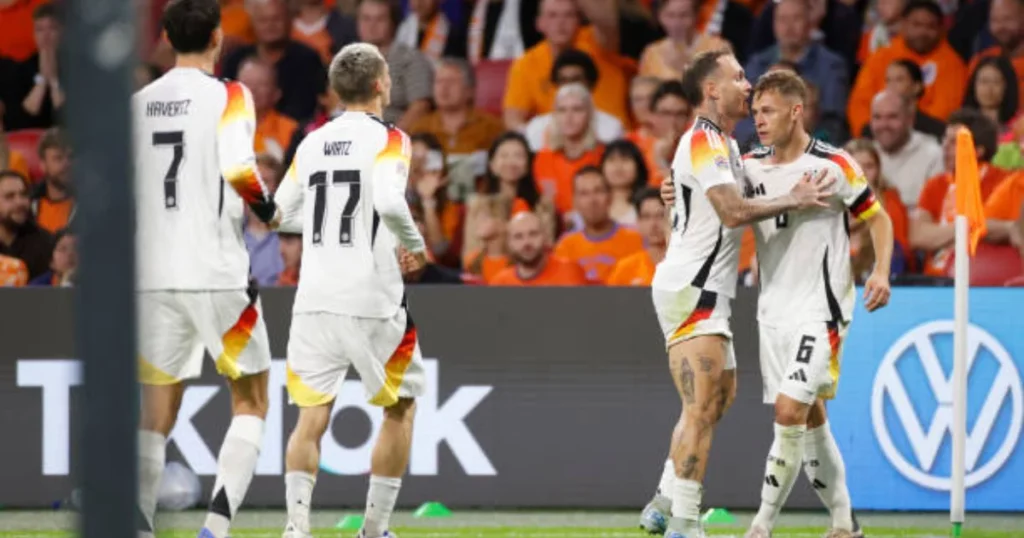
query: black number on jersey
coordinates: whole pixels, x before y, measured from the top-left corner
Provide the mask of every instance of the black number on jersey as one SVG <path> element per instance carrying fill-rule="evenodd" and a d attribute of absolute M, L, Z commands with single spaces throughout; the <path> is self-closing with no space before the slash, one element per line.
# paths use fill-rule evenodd
<path fill-rule="evenodd" d="M 788 228 L 788 213 L 781 213 L 775 217 L 776 228 L 779 229 Z"/>
<path fill-rule="evenodd" d="M 177 181 L 180 165 L 184 157 L 184 143 L 182 131 L 171 131 L 167 132 L 154 132 L 152 136 L 152 143 L 154 147 L 165 146 L 172 146 L 173 154 L 171 163 L 165 175 L 164 182 L 164 196 L 165 208 L 169 209 L 177 207 Z"/>
<path fill-rule="evenodd" d="M 796 362 L 805 364 L 809 363 L 813 352 L 814 344 L 816 340 L 815 337 L 808 335 L 801 336 L 801 339 L 796 358 Z"/>
<path fill-rule="evenodd" d="M 348 246 L 352 244 L 352 226 L 354 217 L 359 205 L 361 195 L 360 172 L 353 170 L 336 170 L 331 173 L 331 186 L 348 185 L 348 197 L 341 214 L 339 236 L 339 245 Z M 314 191 L 314 206 L 312 244 L 317 245 L 322 243 L 324 224 L 326 214 L 327 190 L 328 186 L 327 181 L 328 172 L 320 171 L 309 176 L 309 188 Z"/>

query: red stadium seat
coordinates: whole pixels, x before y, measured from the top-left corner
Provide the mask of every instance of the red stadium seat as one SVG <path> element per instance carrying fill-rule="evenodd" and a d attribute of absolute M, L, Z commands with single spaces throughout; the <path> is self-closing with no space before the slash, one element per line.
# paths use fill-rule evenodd
<path fill-rule="evenodd" d="M 1008 287 L 1024 287 L 1024 274 L 1013 278 L 1007 281 L 1004 285 Z"/>
<path fill-rule="evenodd" d="M 502 116 L 502 106 L 509 70 L 513 60 L 483 60 L 478 63 L 475 68 L 476 83 L 475 106 L 498 117 Z"/>
<path fill-rule="evenodd" d="M 1008 245 L 996 245 L 980 242 L 975 257 L 971 259 L 970 274 L 970 286 L 1003 286 L 1012 278 L 1024 275 L 1024 266 L 1018 249 Z M 955 261 L 951 261 L 947 267 L 949 277 L 954 276 Z"/>
<path fill-rule="evenodd" d="M 45 131 L 44 129 L 25 129 L 11 132 L 6 134 L 8 142 L 10 148 L 18 152 L 24 156 L 29 167 L 31 178 L 34 181 L 42 177 L 42 169 L 37 149 L 39 142 Z"/>

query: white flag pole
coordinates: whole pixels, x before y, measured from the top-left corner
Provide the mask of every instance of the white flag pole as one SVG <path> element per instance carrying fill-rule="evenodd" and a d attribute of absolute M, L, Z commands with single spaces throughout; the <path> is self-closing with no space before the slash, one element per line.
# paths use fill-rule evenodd
<path fill-rule="evenodd" d="M 950 497 L 950 514 L 953 538 L 960 538 L 965 517 L 965 458 L 967 386 L 967 349 L 968 301 L 970 261 L 968 245 L 969 233 L 967 217 L 963 215 L 957 215 L 955 219 L 955 267 L 954 324 L 954 356 L 952 396 L 953 404 L 951 484 Z"/>

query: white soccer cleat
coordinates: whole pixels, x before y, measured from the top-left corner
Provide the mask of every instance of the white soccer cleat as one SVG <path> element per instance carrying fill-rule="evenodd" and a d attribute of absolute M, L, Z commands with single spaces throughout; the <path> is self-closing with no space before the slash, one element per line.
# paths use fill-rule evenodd
<path fill-rule="evenodd" d="M 744 536 L 744 538 L 771 538 L 772 535 L 770 531 L 762 526 L 758 525 L 750 528 Z"/>
<path fill-rule="evenodd" d="M 851 531 L 846 530 L 842 529 L 831 529 L 825 536 L 825 538 L 855 538 L 855 534 Z M 860 535 L 863 536 L 863 534 Z"/>
<path fill-rule="evenodd" d="M 646 505 L 641 514 L 639 524 L 640 528 L 648 534 L 657 535 L 663 534 L 666 530 L 668 521 L 670 517 L 670 506 L 668 510 L 656 499 Z"/>
<path fill-rule="evenodd" d="M 282 538 L 312 538 L 312 534 L 305 532 L 301 531 L 291 524 L 288 524 L 285 530 L 282 535 Z"/>

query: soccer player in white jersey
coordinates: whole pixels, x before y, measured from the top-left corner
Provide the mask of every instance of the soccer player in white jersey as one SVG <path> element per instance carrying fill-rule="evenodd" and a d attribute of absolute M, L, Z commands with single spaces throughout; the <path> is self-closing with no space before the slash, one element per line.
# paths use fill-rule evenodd
<path fill-rule="evenodd" d="M 828 186 L 806 177 L 791 190 L 772 200 L 746 200 L 742 194 L 743 168 L 736 142 L 729 136 L 736 122 L 747 115 L 747 99 L 751 89 L 737 60 L 727 49 L 698 54 L 684 76 L 683 86 L 696 109 L 695 124 L 682 136 L 672 164 L 672 182 L 678 190 L 673 210 L 673 228 L 665 259 L 657 266 L 651 287 L 655 310 L 665 337 L 672 376 L 682 401 L 682 415 L 672 435 L 671 468 L 666 466 L 660 495 L 646 508 L 641 522 L 655 520 L 649 531 L 657 531 L 670 507 L 672 517 L 667 523 L 664 538 L 694 538 L 704 535 L 699 523 L 703 481 L 714 427 L 735 396 L 735 362 L 729 325 L 730 301 L 734 294 L 737 273 L 740 226 L 787 212 L 820 205 Z"/>
<path fill-rule="evenodd" d="M 246 203 L 260 220 L 272 223 L 277 209 L 259 176 L 253 152 L 255 113 L 250 92 L 238 82 L 222 81 L 212 76 L 223 40 L 218 0 L 172 0 L 163 11 L 162 26 L 176 54 L 176 67 L 133 95 L 135 182 L 138 262 L 139 366 L 143 400 L 139 438 L 139 535 L 152 536 L 157 493 L 165 461 L 165 443 L 176 419 L 184 388 L 182 381 L 200 376 L 205 351 L 215 359 L 217 371 L 229 380 L 233 417 L 221 447 L 213 496 L 200 537 L 224 538 L 251 482 L 263 435 L 270 357 L 268 337 L 256 291 L 249 284 L 249 258 L 241 233 Z"/>
<path fill-rule="evenodd" d="M 334 57 L 329 72 L 330 83 L 346 111 L 311 134 L 300 144 L 293 162 L 276 196 L 284 216 L 281 229 L 303 232 L 303 254 L 287 352 L 287 387 L 291 400 L 300 407 L 298 422 L 288 442 L 286 457 L 286 498 L 288 517 L 284 538 L 308 538 L 310 505 L 320 458 L 320 440 L 326 431 L 339 384 L 351 365 L 359 374 L 369 402 L 383 408 L 384 418 L 372 457 L 366 511 L 360 538 L 394 537 L 387 529 L 409 458 L 416 397 L 423 393 L 425 376 L 415 328 L 405 306 L 402 272 L 417 272 L 425 266 L 425 244 L 405 199 L 412 146 L 406 133 L 379 119 L 388 102 L 391 80 L 386 61 L 377 48 L 367 43 L 348 44 Z M 404 262 L 400 265 L 395 248 L 399 248 Z"/>
<path fill-rule="evenodd" d="M 763 148 L 746 159 L 750 195 L 755 199 L 786 193 L 804 174 L 823 170 L 836 179 L 827 207 L 796 213 L 784 213 L 755 225 L 760 288 L 758 307 L 760 354 L 765 403 L 775 405 L 775 438 L 769 452 L 762 489 L 762 503 L 746 538 L 768 538 L 803 464 L 804 471 L 831 514 L 832 526 L 827 538 L 848 538 L 862 534 L 853 520 L 843 461 L 830 430 L 824 402 L 836 394 L 843 342 L 850 323 L 856 298 L 850 259 L 848 216 L 864 221 L 869 229 L 875 254 L 875 266 L 865 285 L 865 308 L 870 312 L 887 304 L 890 295 L 889 278 L 893 241 L 892 223 L 873 194 L 855 160 L 844 151 L 812 138 L 803 128 L 803 113 L 808 91 L 799 76 L 782 70 L 763 75 L 754 88 L 753 118 Z"/>

